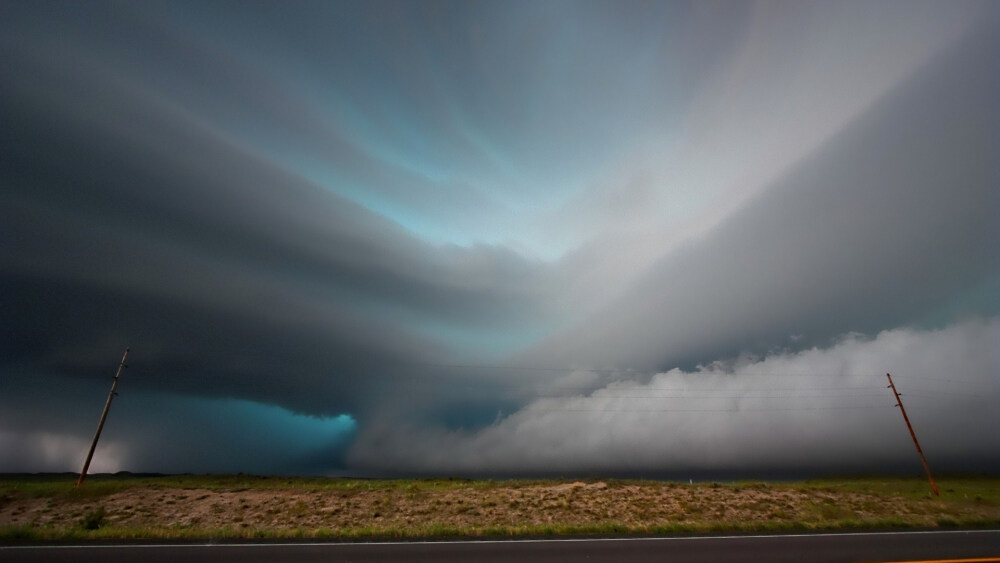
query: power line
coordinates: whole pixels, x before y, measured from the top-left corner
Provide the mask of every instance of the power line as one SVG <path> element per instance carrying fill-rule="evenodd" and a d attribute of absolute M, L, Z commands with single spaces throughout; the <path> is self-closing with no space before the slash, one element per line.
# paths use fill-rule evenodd
<path fill-rule="evenodd" d="M 634 375 L 658 375 L 676 377 L 794 377 L 800 378 L 817 377 L 868 377 L 877 378 L 882 376 L 878 373 L 806 373 L 780 372 L 739 372 L 717 371 L 683 371 L 671 374 L 672 370 L 611 367 L 602 368 L 561 366 L 536 366 L 514 365 L 459 363 L 403 362 L 397 362 L 401 365 L 447 369 L 481 370 L 494 371 L 545 372 L 568 373 L 621 374 Z"/>
<path fill-rule="evenodd" d="M 533 412 L 648 413 L 724 413 L 875 409 L 885 408 L 884 404 L 869 404 L 874 395 L 865 391 L 883 390 L 884 384 L 866 385 L 869 379 L 873 384 L 882 374 L 849 372 L 826 373 L 766 372 L 664 372 L 660 370 L 639 370 L 628 368 L 585 368 L 565 366 L 513 366 L 509 365 L 424 363 L 420 366 L 446 369 L 572 373 L 591 373 L 618 376 L 614 378 L 599 378 L 591 384 L 582 385 L 540 384 L 525 379 L 509 380 L 462 378 L 445 386 L 430 383 L 425 379 L 397 382 L 391 392 L 435 396 L 461 393 L 461 388 L 474 388 L 477 399 L 512 400 L 523 404 L 518 410 L 529 409 Z M 942 401 L 944 396 L 974 398 L 972 394 L 929 387 L 916 383 L 914 396 Z M 934 377 L 928 374 L 909 374 L 902 377 L 908 381 L 943 382 L 955 379 Z M 734 400 L 749 404 L 743 407 L 711 404 Z M 693 403 L 687 408 L 670 408 L 666 406 L 682 400 Z M 635 379 L 655 375 L 658 386 Z M 785 406 L 775 401 L 797 400 L 802 406 Z M 789 378 L 798 379 L 805 384 L 789 385 Z M 664 407 L 645 407 L 659 403 Z M 920 394 L 921 390 L 935 395 Z M 845 384 L 833 386 L 837 381 Z"/>
<path fill-rule="evenodd" d="M 555 408 L 533 407 L 528 410 L 532 412 L 620 412 L 633 413 L 637 412 L 676 413 L 703 413 L 707 412 L 720 413 L 724 412 L 735 414 L 747 412 L 802 411 L 829 410 L 878 409 L 886 409 L 885 404 L 879 405 L 859 405 L 812 407 L 794 407 L 760 408 L 753 407 L 747 408 L 690 409 L 587 409 Z"/>
<path fill-rule="evenodd" d="M 395 362 L 401 365 L 447 369 L 498 371 L 576 373 L 613 374 L 636 376 L 665 376 L 683 378 L 702 378 L 715 377 L 738 378 L 779 378 L 783 377 L 796 378 L 829 378 L 833 379 L 850 378 L 865 378 L 880 379 L 884 374 L 873 372 L 827 372 L 823 373 L 811 372 L 753 372 L 731 371 L 682 371 L 673 374 L 671 370 L 622 367 L 604 367 L 542 366 L 460 363 L 410 362 Z M 897 379 L 912 380 L 910 379 L 946 382 L 967 382 L 970 378 L 917 374 L 897 375 Z"/>

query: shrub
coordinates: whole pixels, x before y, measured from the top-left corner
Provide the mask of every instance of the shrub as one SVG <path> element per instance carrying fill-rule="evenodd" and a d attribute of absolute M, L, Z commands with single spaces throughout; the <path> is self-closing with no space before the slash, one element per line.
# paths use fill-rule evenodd
<path fill-rule="evenodd" d="M 95 530 L 101 527 L 106 513 L 104 507 L 100 506 L 95 510 L 85 513 L 80 522 L 81 528 L 88 530 Z"/>

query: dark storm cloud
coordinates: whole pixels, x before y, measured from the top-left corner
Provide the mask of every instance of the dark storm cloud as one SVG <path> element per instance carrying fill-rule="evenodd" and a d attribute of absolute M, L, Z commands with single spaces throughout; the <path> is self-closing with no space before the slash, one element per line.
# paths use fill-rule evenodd
<path fill-rule="evenodd" d="M 492 3 L 143 4 L 0 4 L 0 437 L 1 469 L 75 469 L 122 347 L 134 348 L 98 465 L 108 470 L 318 472 L 343 469 L 345 459 L 359 471 L 512 472 L 793 465 L 805 437 L 769 443 L 766 455 L 744 464 L 730 417 L 709 411 L 659 448 L 648 449 L 648 430 L 678 425 L 676 418 L 607 412 L 583 421 L 549 413 L 542 392 L 561 406 L 599 407 L 616 386 L 651 395 L 656 381 L 715 373 L 692 366 L 768 350 L 808 371 L 864 362 L 865 372 L 921 366 L 901 361 L 893 342 L 949 357 L 966 344 L 962 366 L 986 383 L 995 321 L 963 323 L 967 317 L 1000 315 L 997 221 L 997 47 L 989 4 L 806 5 L 799 11 L 768 5 Z M 700 379 L 693 390 L 742 393 L 742 382 Z M 900 462 L 902 453 L 879 456 L 881 434 L 866 443 L 867 463 Z M 964 428 L 955 407 L 940 418 L 942 428 Z M 971 464 L 979 453 L 951 449 L 950 458 Z M 855 330 L 878 335 L 874 342 L 842 337 Z M 754 419 L 770 431 L 792 419 Z M 563 375 L 570 366 L 615 368 Z M 694 373 L 655 374 L 682 365 Z M 948 325 L 941 335 L 916 329 Z M 833 435 L 845 449 L 851 432 Z"/>
<path fill-rule="evenodd" d="M 28 53 L 9 51 L 3 63 L 9 77 L 2 89 L 3 150 L 0 264 L 3 268 L 3 357 L 10 364 L 58 369 L 65 373 L 105 374 L 108 359 L 129 342 L 135 346 L 136 364 L 143 366 L 137 385 L 180 392 L 252 398 L 311 413 L 332 415 L 361 408 L 367 388 L 381 378 L 416 374 L 413 362 L 448 359 L 454 352 L 429 327 L 460 325 L 463 331 L 489 333 L 536 316 L 544 307 L 533 295 L 540 276 L 534 265 L 503 249 L 482 246 L 468 249 L 432 247 L 358 205 L 323 190 L 237 146 L 220 131 L 200 122 L 148 84 L 87 53 L 61 52 L 57 58 L 43 51 Z"/>

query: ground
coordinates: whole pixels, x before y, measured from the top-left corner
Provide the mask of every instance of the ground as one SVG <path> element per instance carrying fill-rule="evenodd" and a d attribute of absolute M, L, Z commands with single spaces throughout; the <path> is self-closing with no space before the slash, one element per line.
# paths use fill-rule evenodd
<path fill-rule="evenodd" d="M 834 479 L 789 483 L 681 483 L 627 480 L 554 481 L 380 480 L 228 476 L 92 477 L 77 490 L 73 476 L 0 476 L 0 539 L 165 538 L 245 537 L 400 537 L 488 535 L 537 535 L 575 533 L 673 533 L 680 532 L 957 526 L 1000 525 L 1000 478 L 957 478 L 941 480 L 941 497 L 931 497 L 927 483 L 918 479 Z"/>

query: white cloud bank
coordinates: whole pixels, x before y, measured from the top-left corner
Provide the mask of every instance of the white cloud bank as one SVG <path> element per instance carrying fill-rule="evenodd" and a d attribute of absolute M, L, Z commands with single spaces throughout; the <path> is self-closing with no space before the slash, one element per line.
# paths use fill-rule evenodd
<path fill-rule="evenodd" d="M 583 472 L 735 472 L 919 470 L 919 463 L 886 381 L 886 372 L 892 372 L 932 468 L 976 470 L 979 463 L 994 462 L 1000 451 L 1000 413 L 988 405 L 1000 396 L 1000 318 L 966 321 L 934 332 L 900 328 L 882 332 L 873 338 L 848 334 L 831 347 L 720 362 L 689 372 L 673 370 L 642 379 L 621 379 L 593 391 L 565 385 L 545 388 L 546 397 L 538 397 L 519 410 L 477 430 L 391 425 L 370 427 L 360 435 L 348 456 L 350 466 L 371 471 L 488 474 Z"/>

